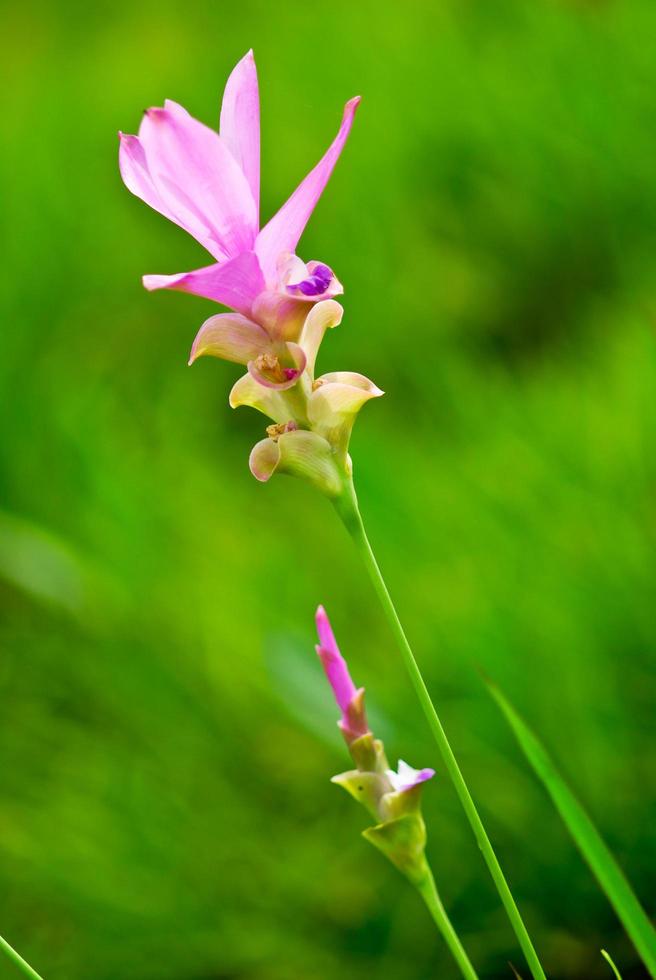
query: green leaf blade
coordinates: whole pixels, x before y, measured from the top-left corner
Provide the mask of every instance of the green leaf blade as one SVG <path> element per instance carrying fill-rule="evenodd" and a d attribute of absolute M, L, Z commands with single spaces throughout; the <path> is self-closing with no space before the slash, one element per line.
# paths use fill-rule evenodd
<path fill-rule="evenodd" d="M 575 842 L 609 900 L 652 977 L 656 977 L 656 932 L 620 867 L 591 820 L 555 767 L 548 753 L 535 735 L 496 686 L 488 684 L 491 693 L 505 717 L 526 757 L 546 789 Z"/>

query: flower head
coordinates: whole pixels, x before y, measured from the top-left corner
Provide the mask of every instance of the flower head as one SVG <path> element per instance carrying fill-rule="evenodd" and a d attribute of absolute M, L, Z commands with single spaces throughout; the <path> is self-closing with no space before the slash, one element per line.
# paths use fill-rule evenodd
<path fill-rule="evenodd" d="M 333 777 L 332 781 L 343 788 L 367 809 L 377 824 L 364 832 L 364 836 L 377 847 L 411 879 L 417 881 L 425 874 L 424 850 L 426 838 L 424 822 L 420 810 L 422 785 L 436 774 L 429 768 L 417 770 L 400 760 L 397 771 L 390 769 L 382 742 L 374 738 L 369 728 L 364 711 L 364 688 L 355 688 L 346 663 L 339 650 L 325 610 L 320 606 L 315 615 L 319 641 L 316 648 L 337 703 L 342 713 L 338 724 L 344 735 L 356 768 Z"/>
<path fill-rule="evenodd" d="M 360 98 L 353 98 L 345 105 L 340 129 L 326 152 L 277 213 L 261 228 L 259 215 L 260 165 L 259 93 L 254 57 L 250 51 L 232 71 L 224 92 L 218 132 L 202 124 L 176 103 L 166 99 L 164 106 L 146 110 L 137 136 L 120 134 L 120 172 L 129 190 L 195 237 L 213 257 L 214 263 L 185 274 L 144 276 L 147 289 L 172 288 L 209 298 L 231 308 L 231 312 L 212 315 L 203 323 L 194 340 L 188 363 L 207 355 L 244 365 L 246 372 L 233 387 L 229 404 L 252 406 L 275 423 L 266 427 L 267 437 L 256 444 L 250 455 L 250 471 L 262 483 L 278 472 L 304 477 L 333 499 L 340 497 L 350 476 L 348 444 L 356 414 L 365 402 L 383 393 L 364 376 L 351 372 L 334 372 L 315 379 L 315 362 L 325 331 L 341 322 L 343 308 L 334 300 L 344 289 L 327 263 L 301 260 L 295 253 L 298 241 L 344 147 Z"/>

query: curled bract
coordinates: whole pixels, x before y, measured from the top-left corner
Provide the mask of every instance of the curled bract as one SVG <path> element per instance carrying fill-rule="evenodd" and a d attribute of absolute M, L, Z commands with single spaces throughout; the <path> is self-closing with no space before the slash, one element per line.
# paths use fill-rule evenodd
<path fill-rule="evenodd" d="M 330 497 L 339 496 L 350 476 L 350 462 L 347 451 L 352 428 L 358 412 L 366 402 L 383 394 L 375 384 L 362 375 L 352 372 L 332 372 L 315 379 L 314 374 L 318 350 L 326 332 L 341 322 L 344 308 L 331 298 L 319 301 L 306 313 L 296 341 L 274 338 L 269 329 L 239 314 L 220 314 L 209 319 L 200 330 L 192 350 L 192 360 L 206 353 L 246 364 L 248 372 L 233 385 L 229 401 L 233 408 L 245 405 L 256 409 L 278 425 L 292 423 L 297 434 L 293 441 L 282 438 L 263 440 L 256 445 L 251 454 L 250 469 L 259 481 L 266 482 L 275 473 L 286 473 L 306 478 Z"/>
<path fill-rule="evenodd" d="M 313 432 L 299 429 L 291 429 L 274 438 L 269 437 L 257 443 L 251 452 L 249 460 L 250 469 L 254 477 L 261 482 L 266 482 L 276 473 L 284 473 L 305 479 L 329 497 L 338 496 L 342 489 L 342 478 L 337 466 L 330 444 L 320 436 Z"/>

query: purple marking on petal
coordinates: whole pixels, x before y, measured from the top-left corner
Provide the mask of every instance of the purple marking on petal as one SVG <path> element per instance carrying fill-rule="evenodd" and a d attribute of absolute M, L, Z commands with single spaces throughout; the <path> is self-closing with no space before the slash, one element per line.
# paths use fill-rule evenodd
<path fill-rule="evenodd" d="M 435 771 L 430 768 L 425 768 L 417 771 L 402 760 L 399 760 L 398 767 L 398 771 L 391 770 L 387 770 L 387 775 L 392 785 L 395 792 L 406 792 L 411 790 L 430 779 L 435 775 Z"/>
<path fill-rule="evenodd" d="M 295 293 L 301 292 L 304 296 L 312 297 L 321 295 L 327 290 L 334 276 L 332 271 L 326 264 L 318 264 L 307 278 L 298 283 L 292 284 L 287 286 L 288 292 Z"/>
<path fill-rule="evenodd" d="M 282 370 L 284 370 L 284 374 L 287 380 L 290 380 L 299 376 L 301 372 L 297 369 L 291 368 L 286 368 Z"/>
<path fill-rule="evenodd" d="M 425 768 L 420 770 L 415 778 L 415 785 L 433 778 L 435 774 L 435 770 L 431 768 Z"/>
<path fill-rule="evenodd" d="M 313 268 L 313 275 L 318 276 L 323 279 L 328 283 L 333 276 L 332 270 L 326 264 L 320 263 Z"/>
<path fill-rule="evenodd" d="M 298 284 L 298 289 L 305 295 L 312 296 L 321 294 L 325 289 L 323 281 L 319 277 L 311 276 L 310 277 Z"/>

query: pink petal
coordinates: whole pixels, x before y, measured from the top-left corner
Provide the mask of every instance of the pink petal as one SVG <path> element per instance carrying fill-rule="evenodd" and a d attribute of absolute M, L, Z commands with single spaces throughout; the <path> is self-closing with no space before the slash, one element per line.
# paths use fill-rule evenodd
<path fill-rule="evenodd" d="M 120 133 L 119 167 L 123 181 L 130 191 L 160 213 L 177 224 L 190 234 L 212 254 L 217 258 L 228 258 L 227 252 L 217 244 L 216 236 L 206 219 L 190 201 L 185 204 L 180 193 L 172 208 L 170 199 L 165 200 L 152 177 L 143 145 L 137 136 Z"/>
<path fill-rule="evenodd" d="M 247 180 L 228 148 L 217 133 L 195 119 L 177 103 L 167 100 L 164 108 L 151 108 L 145 113 L 138 133 L 153 184 L 168 211 L 219 259 L 232 257 L 252 247 L 257 230 L 257 209 Z"/>
<path fill-rule="evenodd" d="M 339 649 L 328 617 L 324 607 L 320 605 L 317 609 L 315 616 L 315 622 L 320 646 L 339 655 Z"/>
<path fill-rule="evenodd" d="M 204 354 L 241 364 L 246 364 L 268 349 L 270 342 L 268 335 L 262 327 L 242 315 L 233 313 L 211 316 L 201 327 L 194 341 L 190 355 L 189 365 Z"/>
<path fill-rule="evenodd" d="M 253 318 L 264 325 L 272 337 L 278 340 L 291 341 L 298 341 L 308 310 L 308 303 L 300 302 L 296 299 L 282 294 L 275 290 L 266 289 L 257 298 L 253 305 L 252 312 Z"/>
<path fill-rule="evenodd" d="M 125 134 L 119 131 L 119 167 L 122 178 L 128 190 L 170 220 L 180 223 L 170 212 L 162 200 L 152 180 L 147 164 L 145 153 L 137 136 Z"/>
<path fill-rule="evenodd" d="M 181 193 L 171 208 L 171 200 L 165 200 L 153 179 L 143 145 L 137 136 L 120 133 L 119 166 L 122 178 L 130 191 L 150 206 L 181 227 L 190 234 L 212 254 L 217 258 L 228 258 L 227 252 L 217 244 L 215 233 L 206 219 L 191 202 L 184 202 Z"/>
<path fill-rule="evenodd" d="M 245 252 L 231 260 L 223 263 L 217 263 L 191 272 L 168 276 L 162 275 L 147 275 L 142 278 L 145 289 L 152 290 L 163 288 L 174 289 L 208 298 L 244 313 L 249 313 L 254 300 L 264 290 L 264 282 L 257 258 L 253 252 Z"/>
<path fill-rule="evenodd" d="M 220 135 L 240 167 L 249 185 L 256 207 L 256 222 L 259 222 L 260 166 L 260 118 L 258 82 L 255 62 L 252 50 L 234 68 L 225 87 L 220 116 Z"/>
<path fill-rule="evenodd" d="M 319 638 L 319 644 L 316 649 L 321 660 L 328 680 L 332 688 L 337 703 L 342 712 L 346 712 L 357 692 L 349 673 L 346 662 L 341 655 L 324 608 L 320 606 L 317 610 L 315 619 Z"/>
<path fill-rule="evenodd" d="M 288 200 L 257 236 L 255 250 L 259 257 L 267 282 L 271 282 L 275 277 L 278 256 L 283 252 L 293 253 L 310 216 L 320 197 L 347 139 L 360 98 L 356 97 L 347 102 L 344 111 L 342 122 L 337 136 L 323 157 L 297 188 Z"/>

